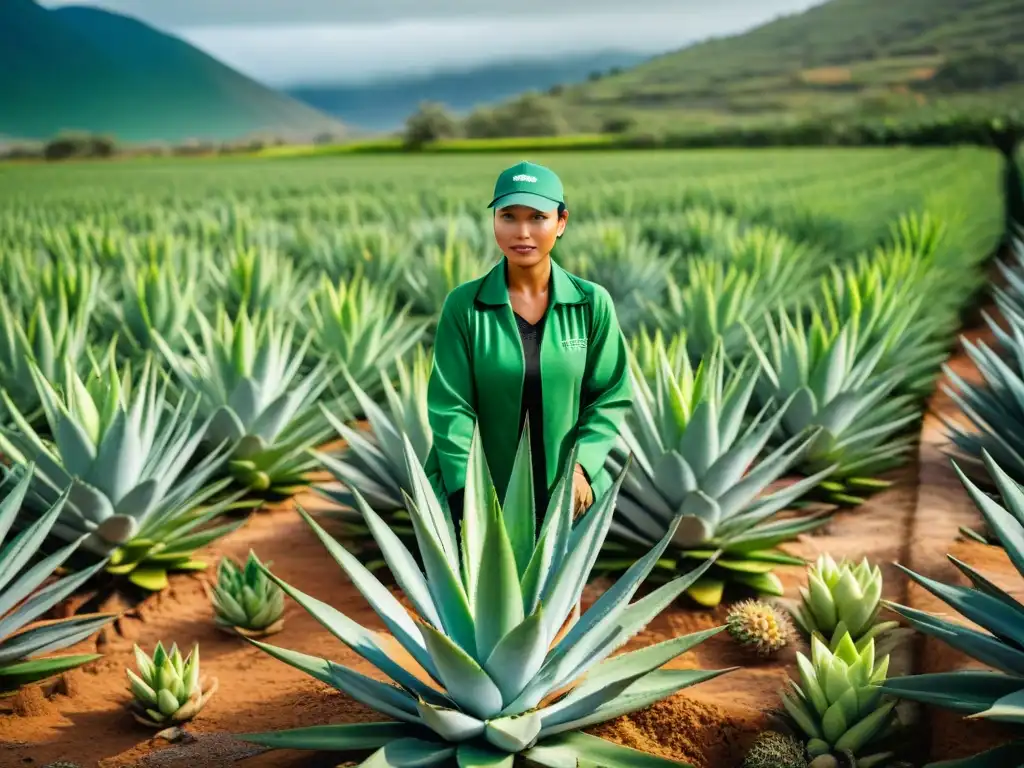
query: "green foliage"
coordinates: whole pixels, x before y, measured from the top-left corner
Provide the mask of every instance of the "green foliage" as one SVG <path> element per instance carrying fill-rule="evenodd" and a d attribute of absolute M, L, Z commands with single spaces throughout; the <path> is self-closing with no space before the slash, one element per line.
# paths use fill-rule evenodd
<path fill-rule="evenodd" d="M 419 148 L 426 144 L 440 140 L 454 138 L 459 135 L 460 129 L 458 122 L 441 104 L 427 102 L 421 104 L 416 112 L 408 118 L 405 125 L 404 142 L 406 147 Z"/>
<path fill-rule="evenodd" d="M 81 615 L 31 624 L 72 593 L 103 567 L 102 562 L 80 572 L 50 580 L 80 545 L 82 540 L 74 541 L 55 552 L 40 557 L 45 539 L 59 519 L 72 489 L 66 488 L 47 511 L 17 535 L 8 536 L 30 490 L 33 466 L 29 466 L 23 471 L 2 469 L 3 477 L 0 481 L 0 697 L 16 691 L 22 686 L 48 678 L 99 658 L 98 654 L 85 654 L 38 657 L 44 654 L 75 645 L 112 620 L 116 614 Z"/>

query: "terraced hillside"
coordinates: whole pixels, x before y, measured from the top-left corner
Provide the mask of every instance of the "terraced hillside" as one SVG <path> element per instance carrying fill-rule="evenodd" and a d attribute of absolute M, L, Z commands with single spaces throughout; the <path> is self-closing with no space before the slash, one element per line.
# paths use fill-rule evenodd
<path fill-rule="evenodd" d="M 873 116 L 951 107 L 991 109 L 1019 104 L 1024 91 L 1024 6 L 1012 0 L 830 0 L 803 13 L 783 17 L 744 34 L 705 41 L 598 80 L 555 90 L 551 107 L 565 115 L 574 130 L 596 130 L 615 117 L 626 117 L 647 128 L 680 127 L 680 121 L 709 124 L 836 115 Z"/>

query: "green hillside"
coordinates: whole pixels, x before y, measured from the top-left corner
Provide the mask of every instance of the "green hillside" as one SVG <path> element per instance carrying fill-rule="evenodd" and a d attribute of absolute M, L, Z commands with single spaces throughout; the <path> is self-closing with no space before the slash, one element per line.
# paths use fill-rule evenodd
<path fill-rule="evenodd" d="M 549 108 L 563 113 L 573 130 L 601 130 L 602 126 L 628 118 L 642 125 L 679 127 L 680 123 L 756 122 L 771 118 L 891 114 L 948 105 L 966 107 L 999 103 L 1024 103 L 1024 7 L 1020 0 L 832 0 L 800 14 L 783 17 L 742 35 L 705 41 L 682 50 L 665 54 L 618 74 L 575 86 L 554 89 L 548 94 Z"/>
<path fill-rule="evenodd" d="M 179 142 L 190 139 L 227 140 L 263 132 L 281 135 L 311 136 L 322 131 L 342 132 L 339 122 L 293 99 L 260 85 L 180 40 L 127 17 L 92 8 L 68 7 L 49 12 L 30 0 L 3 0 L 0 4 L 0 90 L 0 134 L 23 139 L 47 139 L 62 131 L 83 131 L 109 134 L 124 142 Z"/>

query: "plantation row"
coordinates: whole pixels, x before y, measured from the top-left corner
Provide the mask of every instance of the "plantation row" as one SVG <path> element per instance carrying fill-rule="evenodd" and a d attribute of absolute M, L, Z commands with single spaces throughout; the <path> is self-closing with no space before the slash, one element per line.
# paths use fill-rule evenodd
<path fill-rule="evenodd" d="M 19 531 L 19 547 L 0 556 L 0 615 L 36 594 L 0 624 L 0 689 L 11 689 L 89 660 L 24 661 L 87 637 L 112 617 L 77 617 L 9 637 L 73 592 L 100 579 L 125 580 L 147 591 L 164 589 L 170 572 L 202 569 L 193 553 L 244 524 L 236 512 L 297 493 L 323 468 L 339 483 L 316 488 L 338 505 L 330 525 L 307 520 L 400 644 L 448 693 L 441 695 L 401 668 L 341 613 L 283 583 L 253 559 L 241 572 L 222 566 L 216 613 L 225 627 L 256 636 L 279 629 L 281 589 L 401 686 L 397 690 L 284 649 L 265 649 L 378 710 L 435 735 L 402 747 L 425 759 L 459 756 L 460 764 L 485 764 L 490 749 L 559 766 L 569 753 L 600 764 L 632 764 L 577 731 L 719 674 L 657 669 L 712 634 L 700 633 L 603 661 L 678 596 L 714 607 L 731 591 L 781 597 L 777 564 L 803 564 L 777 546 L 824 524 L 838 506 L 855 506 L 912 455 L 922 410 L 974 291 L 986 289 L 982 265 L 1001 237 L 998 186 L 981 154 L 809 154 L 802 164 L 767 155 L 767 167 L 735 155 L 678 159 L 689 178 L 661 163 L 639 175 L 637 157 L 564 174 L 581 199 L 555 259 L 610 290 L 632 353 L 635 403 L 608 465 L 623 482 L 574 528 L 557 498 L 538 532 L 529 502 L 506 498 L 504 516 L 468 500 L 462 556 L 420 469 L 432 442 L 425 403 L 436 317 L 448 290 L 495 264 L 487 213 L 462 190 L 485 169 L 436 161 L 357 178 L 358 165 L 261 164 L 274 183 L 255 186 L 252 166 L 216 165 L 224 192 L 212 197 L 202 175 L 159 163 L 120 178 L 118 169 L 77 169 L 65 187 L 44 195 L 29 183 L 9 190 L 1 231 L 0 448 L 10 472 L 0 491 L 0 534 Z M 887 663 L 874 644 L 891 625 L 877 621 L 882 587 L 877 569 L 821 560 L 794 618 L 813 645 L 794 698 L 785 701 L 812 758 L 849 750 L 867 765 L 885 764 L 872 750 L 892 735 L 894 700 L 881 698 Z M 197 665 L 159 647 L 152 660 L 140 653 L 132 687 L 140 720 L 157 725 L 190 719 L 205 702 Z M 986 419 L 1001 467 L 1024 477 L 1017 426 L 1005 393 L 1021 391 L 1018 374 L 991 358 L 986 369 L 994 386 L 962 395 L 965 410 Z M 403 727 L 373 725 L 322 733 L 321 748 L 372 748 L 408 738 Z M 548 648 L 593 571 L 620 579 L 552 651 Z M 1012 515 L 978 499 L 990 527 L 976 535 L 1006 542 L 1013 513 L 1023 522 L 1024 496 L 1004 485 Z M 773 645 L 753 618 L 734 612 L 730 630 L 744 643 Z M 1005 314 L 1024 305 L 1024 259 L 999 300 Z M 389 571 L 425 623 L 415 623 L 373 574 Z M 584 682 L 555 704 L 536 706 L 594 665 Z M 262 738 L 274 747 L 315 743 L 299 733 Z M 1006 350 L 1024 346 L 1024 310 L 1016 334 L 999 337 Z M 627 603 L 644 579 L 663 585 L 631 606 Z M 488 480 L 479 461 L 471 481 L 487 497 Z M 70 574 L 34 593 L 61 564 Z M 962 437 L 961 448 L 980 457 L 977 438 Z"/>

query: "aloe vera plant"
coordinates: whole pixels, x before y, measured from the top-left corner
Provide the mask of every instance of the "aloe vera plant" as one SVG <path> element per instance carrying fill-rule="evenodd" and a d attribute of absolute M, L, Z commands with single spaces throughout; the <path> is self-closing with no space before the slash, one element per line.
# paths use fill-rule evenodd
<path fill-rule="evenodd" d="M 227 484 L 210 480 L 224 458 L 224 449 L 217 450 L 188 468 L 204 432 L 205 424 L 193 425 L 196 404 L 183 399 L 172 407 L 167 395 L 168 383 L 149 355 L 136 377 L 129 362 L 119 373 L 110 347 L 105 367 L 95 363 L 85 382 L 67 362 L 60 393 L 31 362 L 30 368 L 54 442 L 45 441 L 29 424 L 4 392 L 3 399 L 14 418 L 15 429 L 0 429 L 0 450 L 16 465 L 33 466 L 31 487 L 19 524 L 46 513 L 67 486 L 73 490 L 51 532 L 51 538 L 66 542 L 85 537 L 75 559 L 86 561 L 108 558 L 106 570 L 113 575 L 127 575 L 130 581 L 146 589 L 157 590 L 166 587 L 168 570 L 195 570 L 206 566 L 191 557 L 195 550 L 241 525 L 245 520 L 209 528 L 204 525 L 227 510 L 237 497 L 229 495 L 207 505 Z"/>
<path fill-rule="evenodd" d="M 963 617 L 969 624 L 898 604 L 886 603 L 919 631 L 936 638 L 990 668 L 919 674 L 890 678 L 883 686 L 887 693 L 905 699 L 962 712 L 972 719 L 983 719 L 1024 727 L 1024 604 L 966 563 L 950 555 L 949 559 L 970 582 L 970 586 L 946 584 L 899 566 L 912 579 Z M 983 452 L 982 459 L 995 485 L 1002 502 L 986 493 L 954 462 L 954 468 L 973 502 L 1005 549 L 1010 561 L 1024 580 L 1024 489 L 1003 470 L 990 454 Z M 936 765 L 965 768 L 1009 768 L 1018 765 L 1024 752 L 1024 736 L 1020 738 L 969 758 Z"/>
<path fill-rule="evenodd" d="M 7 539 L 29 491 L 33 468 L 30 464 L 25 470 L 4 471 L 6 476 L 0 483 L 0 696 L 15 692 L 22 686 L 40 681 L 98 659 L 100 654 L 81 654 L 39 657 L 50 652 L 64 649 L 83 640 L 112 620 L 117 614 L 109 613 L 80 615 L 30 626 L 32 622 L 76 590 L 105 565 L 102 561 L 88 568 L 43 585 L 81 544 L 81 539 L 74 540 L 51 553 L 42 556 L 40 548 L 57 521 L 69 497 L 70 487 L 64 489 L 49 509 L 19 534 Z M 36 563 L 29 565 L 35 556 L 40 556 Z"/>
<path fill-rule="evenodd" d="M 718 342 L 694 370 L 684 354 L 671 363 L 663 340 L 652 342 L 657 364 L 653 385 L 646 380 L 635 357 L 631 360 L 634 400 L 621 431 L 620 444 L 610 453 L 607 464 L 616 473 L 629 461 L 629 468 L 619 496 L 602 567 L 621 569 L 660 539 L 671 526 L 676 532 L 655 574 L 668 575 L 704 560 L 715 551 L 723 552 L 712 568 L 686 591 L 690 597 L 705 606 L 718 605 L 729 582 L 764 594 L 782 595 L 782 584 L 772 571 L 777 564 L 804 564 L 804 560 L 781 553 L 775 546 L 825 522 L 825 516 L 812 514 L 777 520 L 770 519 L 828 476 L 830 467 L 769 492 L 769 488 L 799 461 L 816 436 L 812 430 L 796 435 L 766 456 L 762 452 L 788 410 L 785 405 L 766 419 L 763 410 L 746 425 L 742 424 L 757 380 L 744 362 L 727 375 L 723 343 Z M 683 349 L 683 343 L 668 348 Z"/>
<path fill-rule="evenodd" d="M 403 444 L 415 491 L 409 505 L 424 568 L 357 492 L 354 497 L 394 576 L 411 603 L 413 615 L 351 554 L 302 511 L 304 518 L 383 621 L 388 630 L 434 683 L 430 685 L 386 653 L 375 635 L 339 611 L 273 576 L 285 592 L 339 639 L 395 682 L 383 683 L 332 662 L 249 639 L 256 646 L 394 719 L 383 723 L 328 725 L 240 736 L 245 740 L 273 747 L 336 750 L 376 750 L 369 761 L 378 765 L 443 764 L 511 766 L 516 754 L 542 765 L 680 765 L 579 732 L 582 728 L 636 710 L 725 671 L 659 670 L 662 665 L 720 631 L 722 627 L 679 637 L 642 649 L 608 658 L 700 576 L 701 568 L 671 581 L 630 605 L 629 601 L 671 539 L 672 529 L 570 627 L 565 623 L 578 601 L 609 525 L 621 477 L 573 527 L 570 459 L 539 530 L 535 530 L 528 429 L 520 442 L 505 503 L 499 506 L 477 433 L 473 439 L 469 459 L 461 543 L 446 512 L 437 499 L 408 439 Z M 551 700 L 549 694 L 567 689 L 563 695 Z"/>

